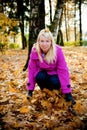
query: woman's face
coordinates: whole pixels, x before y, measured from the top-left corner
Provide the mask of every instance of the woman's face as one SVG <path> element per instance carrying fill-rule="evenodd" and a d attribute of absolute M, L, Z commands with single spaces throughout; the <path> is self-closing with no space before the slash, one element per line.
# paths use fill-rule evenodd
<path fill-rule="evenodd" d="M 40 37 L 39 45 L 41 49 L 44 53 L 47 53 L 51 46 L 51 40 L 50 40 L 47 38 L 43 36 Z"/>

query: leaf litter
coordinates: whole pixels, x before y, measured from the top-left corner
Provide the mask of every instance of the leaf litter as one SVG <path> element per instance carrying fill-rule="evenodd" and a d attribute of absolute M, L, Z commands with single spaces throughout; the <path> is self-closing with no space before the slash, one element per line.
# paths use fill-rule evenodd
<path fill-rule="evenodd" d="M 58 91 L 55 90 L 51 91 L 45 88 L 42 92 L 36 84 L 35 90 L 32 97 L 28 101 L 26 98 L 27 88 L 26 90 L 27 76 L 27 71 L 22 71 L 27 59 L 27 50 L 9 50 L 3 55 L 0 54 L 0 130 L 12 130 L 16 129 L 21 130 L 76 130 L 86 130 L 87 128 L 87 48 L 85 47 L 64 47 L 63 50 L 65 54 L 67 63 L 69 68 L 71 79 L 71 85 L 73 90 L 72 93 L 74 98 L 76 102 L 75 106 L 74 104 L 73 106 L 71 102 L 66 102 L 65 99 L 60 90 Z"/>

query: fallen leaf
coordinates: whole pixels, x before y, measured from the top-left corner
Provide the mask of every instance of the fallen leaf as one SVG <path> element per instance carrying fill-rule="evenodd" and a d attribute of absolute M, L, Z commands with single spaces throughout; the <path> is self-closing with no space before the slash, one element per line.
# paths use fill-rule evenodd
<path fill-rule="evenodd" d="M 24 107 L 21 107 L 19 111 L 21 112 L 19 113 L 28 113 L 29 111 L 28 107 L 26 106 L 22 106 Z"/>

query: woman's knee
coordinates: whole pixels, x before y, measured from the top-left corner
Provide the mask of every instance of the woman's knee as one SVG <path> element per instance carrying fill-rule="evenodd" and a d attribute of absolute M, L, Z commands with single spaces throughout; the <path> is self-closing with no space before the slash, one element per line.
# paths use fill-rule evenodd
<path fill-rule="evenodd" d="M 55 86 L 56 84 L 56 86 L 60 86 L 60 82 L 58 76 L 56 75 L 54 75 L 50 77 L 50 83 Z"/>
<path fill-rule="evenodd" d="M 47 73 L 44 71 L 40 71 L 36 76 L 36 80 L 37 82 L 40 81 L 45 81 L 47 77 Z"/>

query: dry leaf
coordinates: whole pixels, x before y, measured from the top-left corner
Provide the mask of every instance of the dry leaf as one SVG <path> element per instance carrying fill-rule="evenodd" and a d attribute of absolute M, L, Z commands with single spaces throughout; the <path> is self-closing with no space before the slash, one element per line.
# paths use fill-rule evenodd
<path fill-rule="evenodd" d="M 21 112 L 19 113 L 28 113 L 29 111 L 28 107 L 26 106 L 22 106 L 24 107 L 21 107 L 19 111 Z"/>
<path fill-rule="evenodd" d="M 66 56 L 67 63 L 70 71 L 71 84 L 72 88 L 72 94 L 75 100 L 76 100 L 76 104 L 72 106 L 72 104 L 68 102 L 66 102 L 62 94 L 61 90 L 57 91 L 57 90 L 50 91 L 47 89 L 42 90 L 44 91 L 40 91 L 39 87 L 36 85 L 35 90 L 32 97 L 28 101 L 26 97 L 27 91 L 26 87 L 27 79 L 27 71 L 23 72 L 22 72 L 25 62 L 27 55 L 27 50 L 8 50 L 6 54 L 2 55 L 0 58 L 0 110 L 0 129 L 6 129 L 13 130 L 11 129 L 41 130 L 67 130 L 80 129 L 84 130 L 87 120 L 87 114 L 86 116 L 87 110 L 87 48 L 79 47 L 72 47 L 74 48 L 68 47 L 64 47 L 63 50 Z"/>

